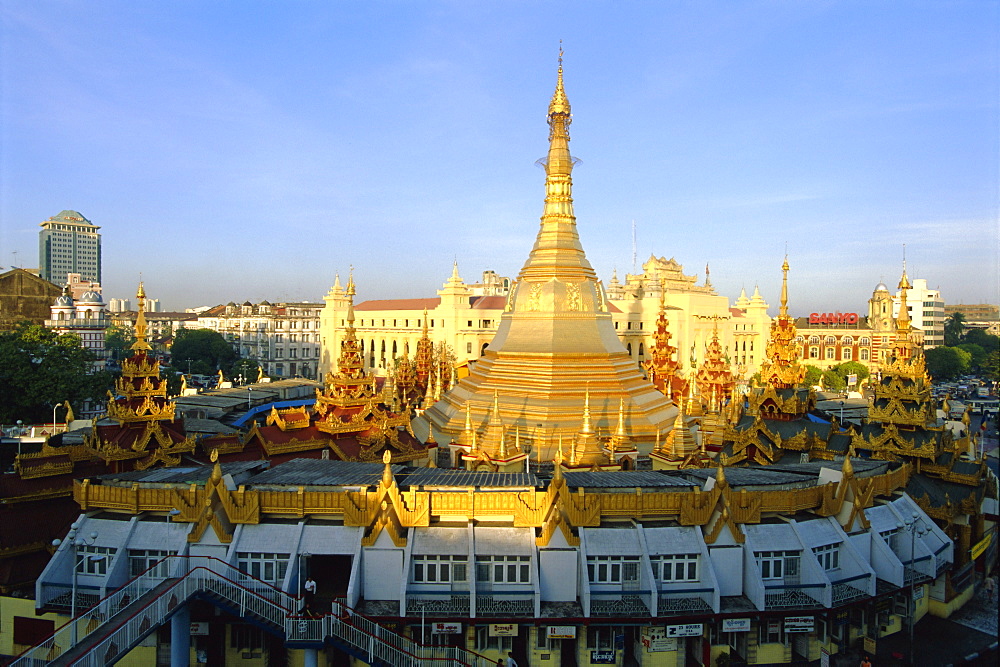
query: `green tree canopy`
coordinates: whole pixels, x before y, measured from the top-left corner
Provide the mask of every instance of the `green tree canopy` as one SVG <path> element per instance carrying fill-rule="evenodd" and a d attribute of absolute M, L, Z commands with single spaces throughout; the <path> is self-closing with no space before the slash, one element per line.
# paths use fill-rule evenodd
<path fill-rule="evenodd" d="M 952 379 L 968 371 L 971 355 L 967 352 L 956 347 L 940 346 L 928 350 L 924 353 L 927 371 L 934 381 L 938 381 Z"/>
<path fill-rule="evenodd" d="M 950 315 L 945 321 L 944 327 L 945 343 L 946 346 L 956 346 L 961 343 L 965 334 L 965 317 L 963 313 L 955 312 Z"/>
<path fill-rule="evenodd" d="M 981 371 L 987 359 L 987 351 L 981 346 L 974 343 L 964 343 L 955 347 L 966 352 L 970 355 L 970 369 L 975 372 Z"/>
<path fill-rule="evenodd" d="M 843 378 L 845 387 L 847 387 L 847 377 L 852 374 L 857 375 L 857 383 L 856 387 L 861 385 L 864 380 L 868 378 L 869 374 L 868 368 L 859 362 L 851 361 L 836 365 L 831 369 Z"/>
<path fill-rule="evenodd" d="M 191 361 L 190 371 L 197 374 L 210 375 L 217 373 L 220 368 L 227 377 L 231 376 L 233 363 L 237 360 L 238 355 L 222 335 L 209 329 L 181 329 L 176 332 L 171 350 L 172 366 L 187 373 L 189 360 Z"/>
<path fill-rule="evenodd" d="M 127 326 L 112 325 L 105 331 L 105 348 L 111 352 L 111 358 L 117 361 L 129 356 L 131 346 L 135 341 L 135 337 L 133 329 Z"/>
<path fill-rule="evenodd" d="M 963 343 L 980 345 L 987 353 L 1000 350 L 1000 337 L 990 334 L 985 329 L 969 329 L 966 333 L 962 341 Z"/>
<path fill-rule="evenodd" d="M 804 382 L 806 385 L 811 387 L 819 384 L 820 379 L 823 375 L 823 370 L 816 366 L 812 365 L 805 365 L 806 371 Z"/>
<path fill-rule="evenodd" d="M 94 355 L 82 347 L 80 338 L 73 334 L 58 334 L 42 326 L 23 322 L 13 329 L 0 332 L 0 422 L 9 424 L 21 420 L 26 423 L 51 421 L 53 405 L 67 401 L 79 411 L 86 400 L 100 402 L 104 400 L 113 383 L 113 376 L 105 371 L 94 371 Z"/>
<path fill-rule="evenodd" d="M 842 391 L 847 387 L 845 376 L 840 374 L 836 369 L 830 369 L 822 372 L 823 385 L 825 389 L 836 391 Z"/>

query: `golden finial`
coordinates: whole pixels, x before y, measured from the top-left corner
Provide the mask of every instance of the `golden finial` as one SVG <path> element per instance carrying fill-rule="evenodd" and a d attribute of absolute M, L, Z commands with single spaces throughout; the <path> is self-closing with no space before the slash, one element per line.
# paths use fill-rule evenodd
<path fill-rule="evenodd" d="M 221 466 L 219 462 L 219 456 L 217 447 L 213 449 L 210 455 L 210 461 L 214 464 L 211 475 L 211 479 L 216 482 L 222 479 Z"/>
<path fill-rule="evenodd" d="M 787 317 L 788 313 L 787 305 L 788 299 L 787 276 L 790 267 L 789 266 L 786 253 L 782 267 L 783 274 L 779 315 L 783 318 Z"/>
<path fill-rule="evenodd" d="M 592 431 L 590 406 L 589 403 L 589 383 L 588 381 L 585 391 L 585 399 L 583 417 L 583 423 L 581 429 L 581 433 L 586 434 L 590 434 Z"/>
<path fill-rule="evenodd" d="M 724 466 L 720 463 L 717 470 L 716 482 L 716 486 L 720 486 L 726 483 L 726 478 L 724 468 Z"/>
<path fill-rule="evenodd" d="M 384 465 L 382 480 L 384 486 L 389 487 L 393 482 L 393 477 L 390 465 L 392 458 L 391 450 L 384 450 L 382 458 Z"/>
<path fill-rule="evenodd" d="M 355 296 L 355 285 L 353 277 L 353 265 L 351 265 L 346 293 L 349 296 Z"/>
<path fill-rule="evenodd" d="M 549 107 L 549 115 L 562 114 L 568 116 L 571 112 L 571 108 L 565 93 L 563 81 L 563 56 L 564 52 L 560 42 L 560 47 L 558 63 L 557 82 L 555 91 Z"/>
<path fill-rule="evenodd" d="M 147 340 L 147 326 L 144 312 L 145 310 L 145 293 L 142 281 L 140 281 L 137 293 L 137 314 L 135 328 L 135 341 L 130 348 L 135 351 L 146 350 L 152 349 Z"/>
<path fill-rule="evenodd" d="M 853 467 L 851 462 L 851 458 L 853 454 L 853 447 L 849 447 L 847 453 L 846 451 L 842 469 L 842 473 L 845 479 L 846 478 L 853 476 Z"/>

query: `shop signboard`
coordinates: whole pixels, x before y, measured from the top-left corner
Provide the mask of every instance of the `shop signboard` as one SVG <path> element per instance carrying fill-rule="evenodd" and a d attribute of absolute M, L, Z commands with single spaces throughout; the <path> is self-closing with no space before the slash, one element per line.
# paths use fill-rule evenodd
<path fill-rule="evenodd" d="M 703 635 L 703 624 L 699 623 L 691 623 L 693 624 L 673 625 L 669 625 L 665 626 L 667 637 L 699 637 Z"/>
<path fill-rule="evenodd" d="M 431 630 L 432 634 L 460 634 L 462 631 L 462 623 L 433 622 L 435 623 L 431 623 Z"/>
<path fill-rule="evenodd" d="M 665 627 L 646 626 L 641 629 L 641 643 L 649 653 L 656 652 L 677 651 L 677 638 L 665 637 Z"/>
<path fill-rule="evenodd" d="M 749 632 L 751 628 L 751 618 L 730 618 L 728 619 L 723 619 L 722 628 L 722 632 Z"/>
<path fill-rule="evenodd" d="M 798 616 L 796 617 L 786 617 L 784 620 L 784 631 L 787 633 L 810 632 L 814 630 L 814 616 Z"/>
<path fill-rule="evenodd" d="M 552 639 L 571 639 L 576 637 L 576 626 L 547 626 L 547 638 Z"/>
<path fill-rule="evenodd" d="M 591 650 L 591 664 L 616 664 L 616 651 L 612 649 L 613 650 Z"/>
<path fill-rule="evenodd" d="M 518 628 L 517 624 L 490 624 L 489 629 L 489 636 L 494 637 L 509 637 L 518 635 Z"/>
<path fill-rule="evenodd" d="M 206 622 L 191 622 L 190 625 L 190 632 L 189 632 L 191 636 L 209 636 L 209 624 Z"/>

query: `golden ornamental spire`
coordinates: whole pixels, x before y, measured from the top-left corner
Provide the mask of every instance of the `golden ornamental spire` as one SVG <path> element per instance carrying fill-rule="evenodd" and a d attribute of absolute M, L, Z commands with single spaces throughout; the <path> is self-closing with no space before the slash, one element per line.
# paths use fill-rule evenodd
<path fill-rule="evenodd" d="M 560 48 L 558 61 L 557 80 L 556 88 L 549 106 L 549 112 L 550 119 L 553 114 L 564 114 L 569 115 L 571 112 L 570 104 L 564 90 L 563 79 L 563 56 L 564 52 L 560 44 Z"/>
<path fill-rule="evenodd" d="M 789 266 L 786 254 L 782 267 L 783 274 L 780 306 L 779 315 L 783 318 L 788 318 L 788 313 L 787 305 L 788 299 L 787 276 L 790 267 L 789 267 Z"/>
<path fill-rule="evenodd" d="M 136 351 L 152 349 L 147 340 L 147 326 L 144 313 L 145 309 L 145 293 L 143 283 L 140 281 L 137 293 L 137 307 L 138 309 L 135 328 L 135 341 L 130 348 Z"/>

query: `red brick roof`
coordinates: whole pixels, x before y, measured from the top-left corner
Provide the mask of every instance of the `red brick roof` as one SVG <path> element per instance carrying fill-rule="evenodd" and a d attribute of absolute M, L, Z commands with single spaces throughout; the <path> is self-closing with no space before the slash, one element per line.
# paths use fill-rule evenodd
<path fill-rule="evenodd" d="M 432 298 L 402 299 L 380 300 L 371 300 L 355 305 L 355 311 L 408 310 L 420 311 L 424 309 L 431 310 L 437 308 L 440 304 L 440 297 Z"/>

